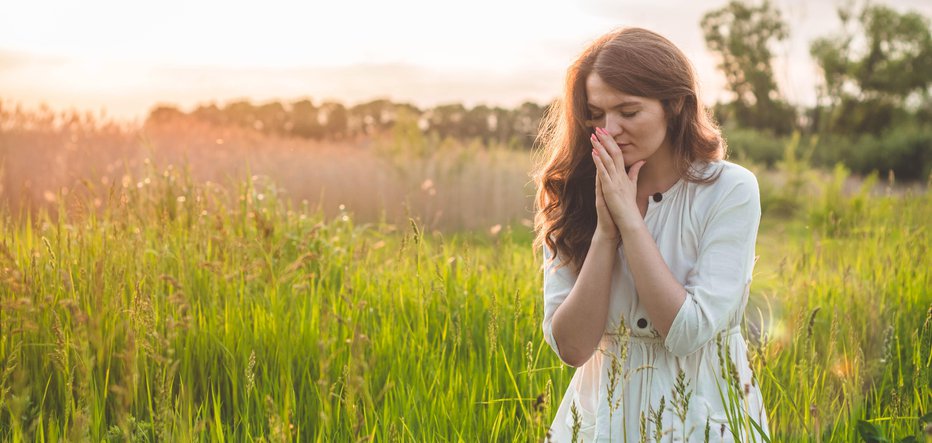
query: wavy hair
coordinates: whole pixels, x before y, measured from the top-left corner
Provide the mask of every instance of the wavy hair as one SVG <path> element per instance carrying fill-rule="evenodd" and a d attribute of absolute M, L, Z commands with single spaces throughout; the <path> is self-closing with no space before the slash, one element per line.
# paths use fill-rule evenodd
<path fill-rule="evenodd" d="M 667 138 L 672 148 L 675 172 L 689 182 L 708 183 L 718 179 L 717 175 L 703 176 L 701 172 L 708 163 L 725 158 L 726 147 L 718 127 L 699 98 L 695 73 L 688 59 L 672 42 L 658 34 L 641 28 L 622 28 L 600 37 L 585 49 L 567 70 L 562 98 L 554 102 L 547 111 L 542 121 L 532 176 L 537 188 L 535 203 L 535 251 L 544 244 L 577 272 L 581 269 L 597 224 L 594 189 L 596 169 L 590 157 L 591 147 L 589 138 L 593 125 L 587 104 L 586 79 L 594 71 L 609 85 L 627 94 L 660 100 L 667 120 Z"/>

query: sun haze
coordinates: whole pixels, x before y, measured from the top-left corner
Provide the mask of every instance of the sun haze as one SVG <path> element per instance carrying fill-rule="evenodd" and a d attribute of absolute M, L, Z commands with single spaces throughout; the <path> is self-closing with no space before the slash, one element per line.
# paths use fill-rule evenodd
<path fill-rule="evenodd" d="M 428 106 L 445 102 L 486 103 L 513 107 L 526 99 L 544 103 L 558 95 L 564 71 L 574 55 L 590 40 L 617 26 L 642 26 L 661 32 L 680 46 L 695 63 L 709 102 L 718 98 L 723 82 L 705 48 L 699 25 L 701 14 L 725 3 L 720 0 L 703 5 L 681 2 L 675 7 L 642 1 L 618 2 L 599 0 L 572 2 L 546 0 L 443 2 L 419 0 L 338 2 L 313 0 L 305 2 L 179 1 L 148 2 L 39 0 L 26 2 L 7 2 L 0 7 L 0 98 L 33 106 L 44 101 L 53 107 L 106 108 L 112 116 L 140 118 L 158 101 L 189 107 L 210 100 L 224 101 L 243 97 L 255 100 L 290 100 L 298 97 L 331 98 L 349 103 L 381 97 Z M 786 17 L 805 37 L 809 22 L 833 14 L 832 4 L 807 6 L 802 2 L 781 2 Z M 785 85 L 813 84 L 812 65 L 807 63 L 789 63 L 776 74 Z M 808 49 L 804 42 L 777 51 L 777 56 L 805 57 Z M 810 86 L 795 86 L 787 94 L 798 101 L 811 100 Z"/>

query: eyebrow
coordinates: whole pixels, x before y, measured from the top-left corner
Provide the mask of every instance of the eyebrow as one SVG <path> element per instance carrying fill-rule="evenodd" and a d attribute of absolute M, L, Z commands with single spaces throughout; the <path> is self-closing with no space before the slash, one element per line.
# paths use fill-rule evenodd
<path fill-rule="evenodd" d="M 638 101 L 626 101 L 618 104 L 613 107 L 614 108 L 619 108 L 627 106 L 638 105 L 642 104 Z M 602 109 L 590 103 L 586 103 L 589 108 Z"/>

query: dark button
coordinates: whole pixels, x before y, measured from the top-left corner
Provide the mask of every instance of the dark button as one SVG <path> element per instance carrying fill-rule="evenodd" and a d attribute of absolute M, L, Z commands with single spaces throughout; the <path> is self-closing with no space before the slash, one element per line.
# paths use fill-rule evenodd
<path fill-rule="evenodd" d="M 637 326 L 642 329 L 646 328 L 648 326 L 648 322 L 645 318 L 641 318 L 637 320 Z"/>
<path fill-rule="evenodd" d="M 658 193 L 653 194 L 653 199 L 655 202 L 659 202 L 661 201 L 663 196 L 662 195 L 660 192 L 656 192 Z"/>

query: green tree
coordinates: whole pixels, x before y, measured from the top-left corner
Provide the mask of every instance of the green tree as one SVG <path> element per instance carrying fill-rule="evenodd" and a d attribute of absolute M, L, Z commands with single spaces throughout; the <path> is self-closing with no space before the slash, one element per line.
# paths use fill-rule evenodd
<path fill-rule="evenodd" d="M 280 102 L 275 101 L 259 106 L 255 108 L 256 121 L 253 123 L 253 127 L 263 132 L 280 135 L 286 133 L 286 125 L 289 119 L 289 114 Z"/>
<path fill-rule="evenodd" d="M 513 129 L 513 134 L 509 142 L 511 146 L 530 149 L 537 138 L 540 122 L 548 107 L 533 102 L 527 101 L 519 106 L 514 112 Z"/>
<path fill-rule="evenodd" d="M 176 107 L 172 105 L 159 105 L 150 110 L 150 111 L 145 124 L 165 124 L 174 122 L 182 119 L 186 117 L 186 115 Z"/>
<path fill-rule="evenodd" d="M 446 137 L 463 138 L 463 124 L 466 117 L 466 108 L 460 103 L 453 103 L 436 106 L 429 113 L 429 119 L 430 131 L 436 132 L 441 138 Z"/>
<path fill-rule="evenodd" d="M 777 9 L 766 0 L 756 5 L 737 0 L 733 0 L 723 7 L 706 13 L 700 22 L 708 48 L 719 55 L 721 59 L 719 67 L 725 75 L 728 88 L 735 94 L 735 100 L 724 107 L 724 120 L 734 120 L 738 125 L 783 134 L 791 132 L 795 124 L 795 111 L 782 99 L 774 79 L 771 62 L 773 55 L 769 47 L 771 43 L 785 40 L 788 36 L 788 28 Z"/>
<path fill-rule="evenodd" d="M 489 130 L 492 138 L 500 143 L 506 143 L 511 137 L 513 133 L 514 122 L 514 114 L 508 109 L 501 107 L 496 107 L 492 110 L 489 125 Z"/>
<path fill-rule="evenodd" d="M 239 100 L 228 103 L 222 110 L 226 121 L 227 122 L 244 127 L 254 127 L 257 120 L 257 114 L 255 106 L 248 100 Z"/>
<path fill-rule="evenodd" d="M 291 108 L 292 133 L 298 137 L 320 139 L 323 135 L 323 128 L 319 121 L 318 110 L 309 99 L 304 99 L 299 101 L 292 103 Z"/>
<path fill-rule="evenodd" d="M 866 5 L 857 16 L 857 21 L 852 24 L 853 7 L 849 5 L 838 9 L 838 15 L 847 30 L 839 34 L 814 40 L 809 50 L 823 72 L 823 84 L 819 90 L 821 129 L 833 132 L 878 134 L 904 116 L 908 117 L 907 107 L 911 101 L 921 108 L 929 102 L 929 90 L 932 85 L 932 36 L 928 19 L 915 12 L 900 13 L 884 5 Z"/>
<path fill-rule="evenodd" d="M 208 103 L 210 104 L 199 105 L 195 110 L 190 113 L 191 116 L 198 120 L 210 123 L 216 125 L 223 125 L 231 122 L 225 112 L 218 107 L 215 103 Z"/>
<path fill-rule="evenodd" d="M 321 123 L 324 127 L 326 136 L 335 139 L 342 139 L 348 135 L 348 112 L 343 104 L 335 101 L 327 101 L 321 104 L 319 111 L 319 116 Z"/>
<path fill-rule="evenodd" d="M 351 132 L 366 134 L 373 134 L 389 128 L 394 117 L 395 109 L 395 104 L 386 99 L 378 99 L 372 101 L 355 105 L 348 110 Z"/>
<path fill-rule="evenodd" d="M 490 135 L 489 126 L 492 119 L 492 111 L 487 105 L 479 105 L 467 111 L 464 117 L 463 128 L 464 135 L 469 138 L 480 138 L 484 143 L 488 142 Z"/>

